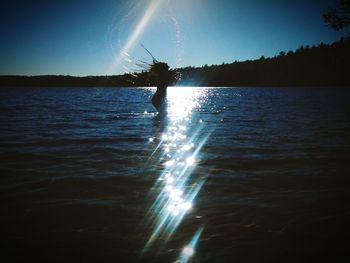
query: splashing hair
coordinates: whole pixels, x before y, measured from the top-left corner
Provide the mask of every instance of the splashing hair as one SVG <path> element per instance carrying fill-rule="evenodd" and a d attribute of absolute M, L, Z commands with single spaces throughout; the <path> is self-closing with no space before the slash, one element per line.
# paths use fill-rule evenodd
<path fill-rule="evenodd" d="M 156 59 L 150 51 L 141 44 L 141 45 L 144 49 L 152 58 L 152 63 L 148 63 L 148 72 L 149 70 L 150 77 L 154 78 L 156 85 L 161 86 L 167 86 L 171 80 L 171 75 L 169 69 L 170 69 L 169 65 L 165 62 L 161 62 Z"/>

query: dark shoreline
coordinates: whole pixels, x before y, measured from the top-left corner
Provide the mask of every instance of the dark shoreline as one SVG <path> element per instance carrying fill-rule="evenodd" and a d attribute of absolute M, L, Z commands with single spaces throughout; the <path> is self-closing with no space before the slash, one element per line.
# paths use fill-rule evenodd
<path fill-rule="evenodd" d="M 335 43 L 328 45 L 322 43 L 317 46 L 302 46 L 298 49 L 294 51 L 282 52 L 277 56 L 270 58 L 266 58 L 263 56 L 259 59 L 240 62 L 236 61 L 232 63 L 199 67 L 188 67 L 171 70 L 174 77 L 171 85 L 182 86 L 232 87 L 348 87 L 350 86 L 350 79 L 348 76 L 348 70 L 350 67 L 350 37 L 346 37 Z M 32 76 L 4 75 L 0 76 L 0 87 L 112 87 L 135 87 L 156 86 L 153 79 L 147 71 L 139 73 L 131 74 L 104 76 L 86 76 L 82 77 L 65 75 L 46 75 Z"/>

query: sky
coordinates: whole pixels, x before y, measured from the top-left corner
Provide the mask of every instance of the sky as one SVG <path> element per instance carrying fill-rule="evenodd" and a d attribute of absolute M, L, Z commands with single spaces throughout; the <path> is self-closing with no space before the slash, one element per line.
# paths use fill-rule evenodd
<path fill-rule="evenodd" d="M 316 45 L 320 43 L 331 43 L 348 34 L 348 31 L 334 31 L 323 22 L 322 13 L 329 7 L 334 6 L 336 1 L 331 0 L 194 0 L 101 0 L 19 1 L 3 1 L 0 5 L 0 75 L 44 75 L 48 74 L 84 76 L 93 75 L 113 75 L 143 70 L 138 64 L 142 61 L 151 62 L 152 58 L 142 46 L 146 47 L 157 60 L 167 62 L 172 67 L 197 66 L 226 63 L 276 55 L 281 51 L 295 50 L 302 45 Z"/>

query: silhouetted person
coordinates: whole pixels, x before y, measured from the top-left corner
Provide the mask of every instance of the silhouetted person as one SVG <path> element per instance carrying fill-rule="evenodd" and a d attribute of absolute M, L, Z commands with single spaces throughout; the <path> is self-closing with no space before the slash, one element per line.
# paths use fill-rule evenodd
<path fill-rule="evenodd" d="M 152 103 L 159 113 L 161 113 L 165 111 L 166 105 L 166 99 L 167 87 L 169 83 L 170 79 L 170 75 L 169 68 L 168 64 L 163 62 L 154 61 L 150 69 L 150 74 L 155 80 L 155 81 L 157 88 L 156 92 L 152 98 Z"/>

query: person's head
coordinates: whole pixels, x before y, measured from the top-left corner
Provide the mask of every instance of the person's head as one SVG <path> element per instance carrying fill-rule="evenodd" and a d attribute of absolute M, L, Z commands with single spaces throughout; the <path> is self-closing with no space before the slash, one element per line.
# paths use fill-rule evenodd
<path fill-rule="evenodd" d="M 163 62 L 153 61 L 153 64 L 150 65 L 150 75 L 155 78 L 157 85 L 168 85 L 168 84 L 170 81 L 170 76 L 169 67 L 167 63 Z"/>
<path fill-rule="evenodd" d="M 160 77 L 164 75 L 168 74 L 169 68 L 168 64 L 164 62 L 158 62 L 154 61 L 153 65 L 152 63 L 150 69 L 151 74 L 156 75 L 154 76 Z"/>

